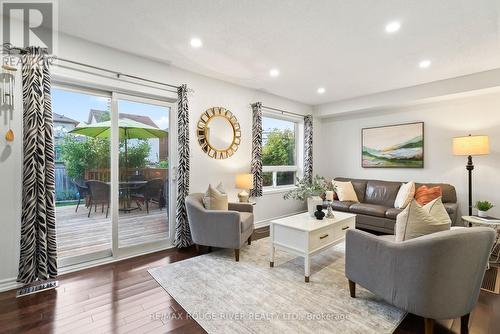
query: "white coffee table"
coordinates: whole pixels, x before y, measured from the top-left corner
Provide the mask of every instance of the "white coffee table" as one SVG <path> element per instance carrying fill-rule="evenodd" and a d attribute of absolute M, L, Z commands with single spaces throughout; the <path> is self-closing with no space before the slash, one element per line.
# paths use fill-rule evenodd
<path fill-rule="evenodd" d="M 310 260 L 312 256 L 321 252 L 343 241 L 347 230 L 355 228 L 355 219 L 356 215 L 348 213 L 334 211 L 335 218 L 331 219 L 318 220 L 307 213 L 298 214 L 284 218 L 273 220 L 270 223 L 271 252 L 270 257 L 270 267 L 274 267 L 274 256 L 276 248 L 280 249 L 292 254 L 304 257 L 305 282 L 309 282 L 310 272 Z"/>

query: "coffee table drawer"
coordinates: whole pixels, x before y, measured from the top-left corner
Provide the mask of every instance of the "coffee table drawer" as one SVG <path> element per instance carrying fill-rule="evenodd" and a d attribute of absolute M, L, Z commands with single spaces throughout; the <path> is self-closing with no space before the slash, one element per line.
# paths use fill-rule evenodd
<path fill-rule="evenodd" d="M 354 221 L 348 220 L 347 221 L 336 224 L 323 229 L 311 232 L 309 236 L 309 251 L 313 251 L 329 244 L 345 237 L 346 231 L 351 228 L 354 228 Z"/>
<path fill-rule="evenodd" d="M 311 232 L 309 236 L 309 250 L 314 250 L 322 247 L 338 239 L 341 235 L 337 226 L 330 226 L 327 228 Z"/>

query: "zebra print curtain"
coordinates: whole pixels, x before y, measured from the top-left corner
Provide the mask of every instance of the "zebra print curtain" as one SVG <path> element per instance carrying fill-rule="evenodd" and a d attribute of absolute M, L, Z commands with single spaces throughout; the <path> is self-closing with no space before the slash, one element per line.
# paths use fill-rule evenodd
<path fill-rule="evenodd" d="M 262 169 L 262 102 L 257 102 L 252 105 L 253 118 L 252 133 L 252 151 L 251 172 L 253 175 L 253 183 L 254 187 L 249 194 L 253 197 L 261 197 L 262 195 L 263 180 Z"/>
<path fill-rule="evenodd" d="M 304 117 L 304 173 L 303 175 L 305 180 L 312 182 L 313 176 L 313 119 L 312 115 L 308 115 Z"/>
<path fill-rule="evenodd" d="M 181 85 L 178 89 L 178 105 L 177 116 L 178 127 L 177 131 L 178 141 L 178 155 L 179 163 L 177 177 L 177 192 L 176 215 L 176 223 L 174 245 L 179 248 L 186 247 L 192 245 L 192 240 L 187 215 L 185 200 L 189 193 L 189 182 L 190 160 L 189 156 L 190 152 L 189 143 L 189 115 L 187 93 L 187 85 Z"/>
<path fill-rule="evenodd" d="M 30 283 L 37 280 L 46 280 L 57 276 L 57 259 L 55 225 L 55 211 L 54 202 L 55 190 L 54 167 L 53 120 L 51 101 L 51 85 L 49 67 L 46 49 L 31 47 L 22 57 L 23 120 L 23 182 L 20 253 L 19 271 L 17 281 L 23 283 Z"/>

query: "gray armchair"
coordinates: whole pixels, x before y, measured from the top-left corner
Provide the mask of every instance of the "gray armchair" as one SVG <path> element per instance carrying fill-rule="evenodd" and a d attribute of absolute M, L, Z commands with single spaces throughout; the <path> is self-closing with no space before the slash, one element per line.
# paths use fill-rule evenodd
<path fill-rule="evenodd" d="M 427 235 L 403 242 L 394 242 L 394 236 L 377 236 L 358 230 L 348 230 L 346 236 L 346 249 L 345 270 L 349 283 L 351 297 L 355 298 L 355 286 L 359 284 L 396 307 L 425 318 L 425 333 L 432 333 L 435 319 L 453 319 L 461 317 L 462 334 L 468 331 L 469 314 L 475 305 L 479 296 L 480 288 L 495 235 L 492 229 L 480 227 L 474 228 L 459 228 Z"/>
<path fill-rule="evenodd" d="M 189 224 L 192 238 L 195 244 L 213 247 L 228 248 L 234 249 L 235 255 L 235 260 L 239 262 L 239 250 L 245 242 L 251 243 L 251 238 L 254 228 L 253 205 L 246 203 L 229 203 L 229 210 L 227 211 L 205 209 L 203 203 L 203 193 L 195 193 L 186 196 L 186 205 Z"/>

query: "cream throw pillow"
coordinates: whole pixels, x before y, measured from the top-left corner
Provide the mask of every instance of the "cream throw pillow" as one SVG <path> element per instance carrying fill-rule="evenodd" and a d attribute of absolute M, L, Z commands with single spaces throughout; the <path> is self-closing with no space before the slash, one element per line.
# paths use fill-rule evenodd
<path fill-rule="evenodd" d="M 209 185 L 208 189 L 203 198 L 203 203 L 206 209 L 209 210 L 228 210 L 228 201 L 227 194 L 225 194 L 221 192 L 217 189 L 212 187 L 212 185 Z"/>
<path fill-rule="evenodd" d="M 404 183 L 402 184 L 398 192 L 394 205 L 395 208 L 403 209 L 406 208 L 411 201 L 414 197 L 415 193 L 415 182 L 411 181 L 412 182 Z"/>
<path fill-rule="evenodd" d="M 436 232 L 447 230 L 449 230 L 451 226 L 451 220 L 442 202 L 441 197 L 440 197 L 422 207 L 413 199 L 407 207 L 396 217 L 395 234 L 395 240 L 399 242 L 408 240 Z"/>
<path fill-rule="evenodd" d="M 350 201 L 359 202 L 355 191 L 351 182 L 349 181 L 345 182 L 337 181 L 332 181 L 332 182 L 335 188 L 336 186 L 336 191 L 335 191 L 340 201 Z"/>

